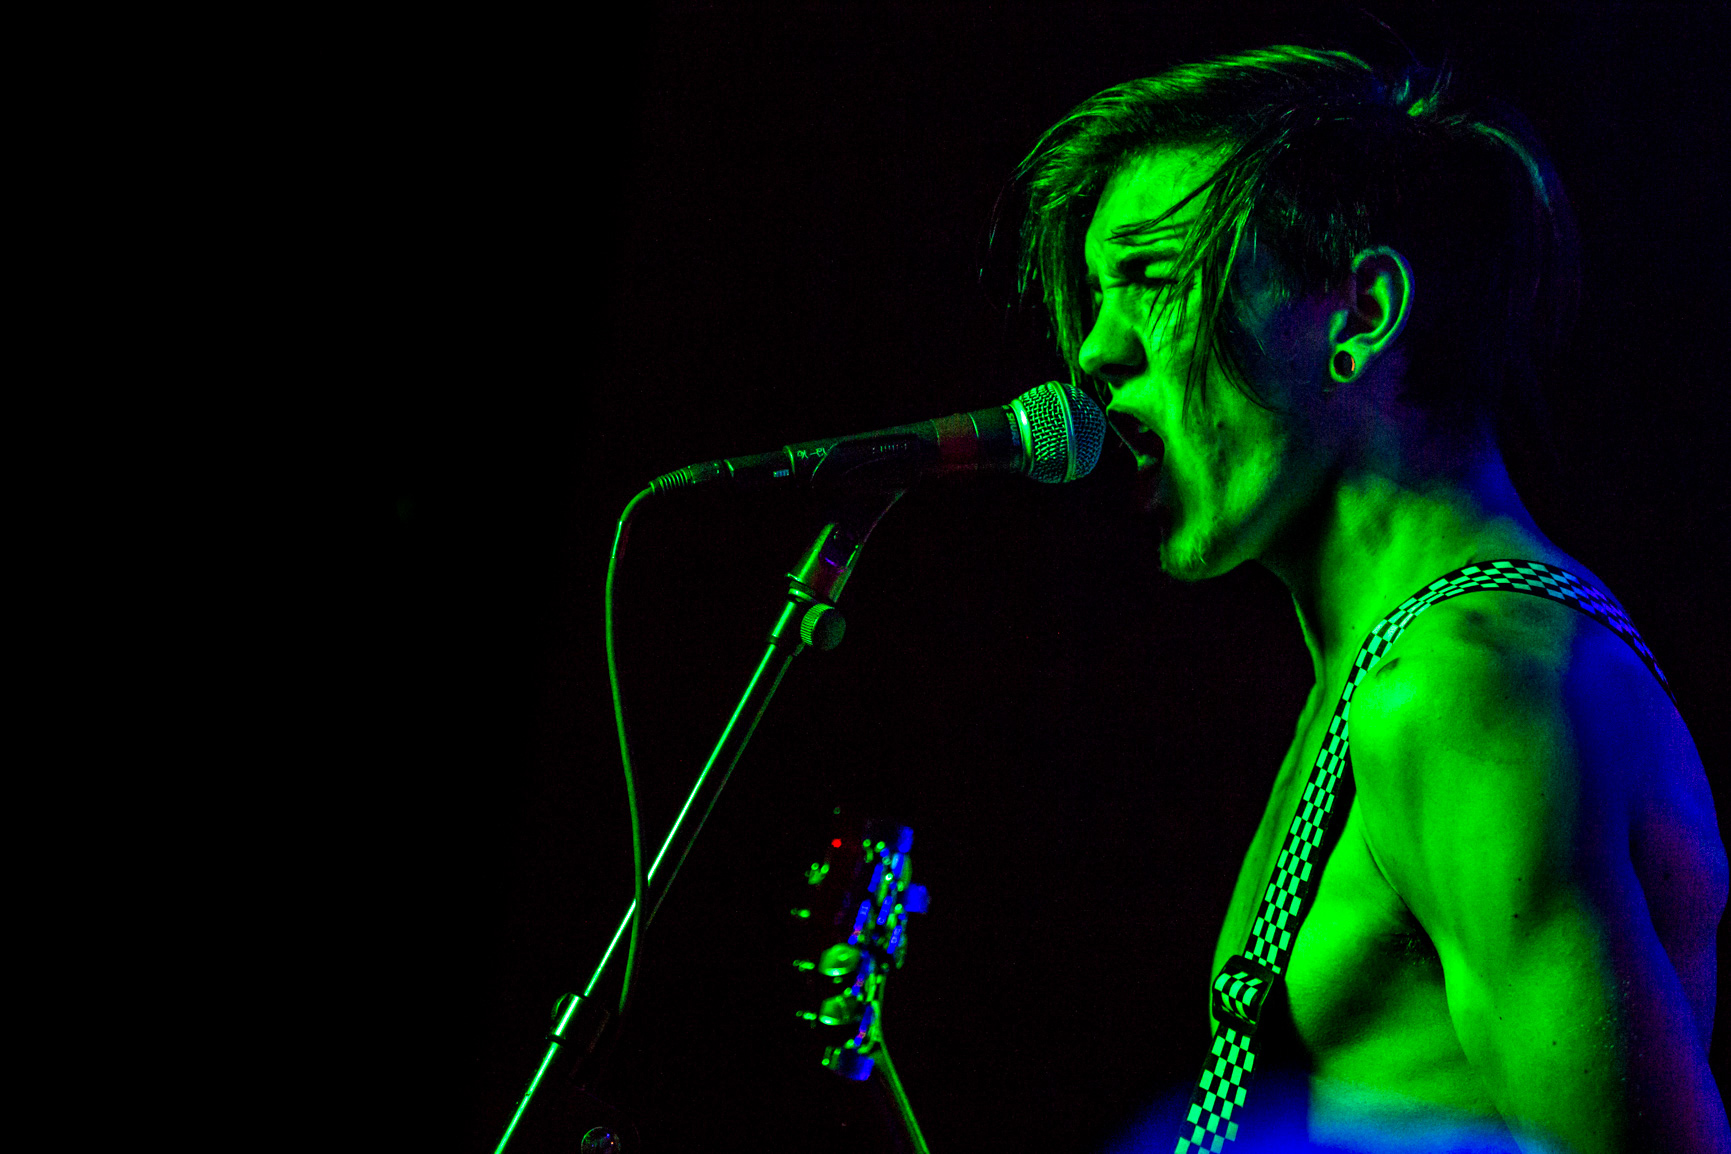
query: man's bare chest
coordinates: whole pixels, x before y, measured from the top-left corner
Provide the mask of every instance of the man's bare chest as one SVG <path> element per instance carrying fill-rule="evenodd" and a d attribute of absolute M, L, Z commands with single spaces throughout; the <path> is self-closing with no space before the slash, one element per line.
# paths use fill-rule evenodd
<path fill-rule="evenodd" d="M 1292 952 L 1284 979 L 1294 1025 L 1316 1070 L 1358 1065 L 1364 1057 L 1385 1064 L 1392 1055 L 1381 1052 L 1390 1038 L 1399 1038 L 1406 1057 L 1420 1058 L 1413 1047 L 1428 1051 L 1426 1063 L 1442 1056 L 1434 1051 L 1458 1052 L 1443 997 L 1441 966 L 1429 939 L 1376 866 L 1358 812 L 1349 805 L 1333 819 L 1341 825 Z M 1242 950 L 1263 898 L 1269 875 L 1285 841 L 1326 726 L 1327 714 L 1298 734 L 1283 763 L 1257 831 L 1245 856 L 1215 953 L 1215 969 Z"/>

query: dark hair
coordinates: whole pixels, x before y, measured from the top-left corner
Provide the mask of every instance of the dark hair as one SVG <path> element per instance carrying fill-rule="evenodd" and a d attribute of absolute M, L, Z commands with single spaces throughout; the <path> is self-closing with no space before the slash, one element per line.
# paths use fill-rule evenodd
<path fill-rule="evenodd" d="M 1094 316 L 1082 259 L 1082 239 L 1104 183 L 1125 164 L 1165 146 L 1219 146 L 1226 158 L 1194 196 L 1204 200 L 1162 307 L 1180 307 L 1200 281 L 1200 314 L 1186 400 L 1217 358 L 1240 389 L 1260 404 L 1235 351 L 1237 303 L 1231 274 L 1239 251 L 1254 242 L 1276 255 L 1288 293 L 1337 288 L 1350 273 L 1355 254 L 1373 245 L 1389 245 L 1404 254 L 1414 271 L 1414 304 L 1401 340 L 1407 351 L 1406 398 L 1444 417 L 1470 421 L 1506 414 L 1511 405 L 1538 414 L 1536 370 L 1566 335 L 1578 292 L 1578 257 L 1567 199 L 1532 128 L 1512 108 L 1489 102 L 1454 108 L 1448 76 L 1413 66 L 1387 79 L 1348 53 L 1277 46 L 1185 66 L 1109 88 L 1086 101 L 1046 132 L 1017 172 L 1029 199 L 1022 229 L 1021 290 L 1039 281 L 1061 352 L 1079 384 L 1085 376 L 1076 359 Z"/>

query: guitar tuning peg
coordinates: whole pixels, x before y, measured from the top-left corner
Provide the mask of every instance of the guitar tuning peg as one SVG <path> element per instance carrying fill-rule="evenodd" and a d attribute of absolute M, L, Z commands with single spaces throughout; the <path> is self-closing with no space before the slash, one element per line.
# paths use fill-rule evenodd
<path fill-rule="evenodd" d="M 819 972 L 839 982 L 846 980 L 858 969 L 861 961 L 862 951 L 856 947 L 841 942 L 827 948 L 817 963 Z"/>
<path fill-rule="evenodd" d="M 857 1081 L 866 1081 L 870 1076 L 874 1066 L 874 1059 L 840 1047 L 832 1047 L 824 1056 L 823 1065 L 841 1077 Z"/>
<path fill-rule="evenodd" d="M 851 1026 L 860 1019 L 863 1009 L 862 1002 L 845 992 L 825 1000 L 822 1004 L 818 1013 L 818 1021 L 825 1026 Z"/>

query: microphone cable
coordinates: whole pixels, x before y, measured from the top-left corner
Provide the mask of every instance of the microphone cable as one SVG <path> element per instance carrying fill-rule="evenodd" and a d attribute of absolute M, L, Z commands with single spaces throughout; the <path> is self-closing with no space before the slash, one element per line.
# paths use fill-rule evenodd
<path fill-rule="evenodd" d="M 631 834 L 634 898 L 626 962 L 619 997 L 618 1014 L 623 1017 L 634 973 L 634 965 L 641 932 L 646 883 L 643 865 L 640 817 L 616 660 L 614 621 L 614 585 L 618 560 L 627 536 L 628 523 L 638 503 L 655 491 L 651 488 L 645 488 L 628 501 L 618 520 L 604 586 L 604 641 L 612 704 L 624 776 Z"/>

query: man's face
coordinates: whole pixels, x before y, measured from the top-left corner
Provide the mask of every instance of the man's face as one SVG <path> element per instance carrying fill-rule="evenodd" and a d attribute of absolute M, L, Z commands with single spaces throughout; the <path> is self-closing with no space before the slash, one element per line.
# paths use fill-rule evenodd
<path fill-rule="evenodd" d="M 1142 502 L 1159 526 L 1162 568 L 1177 579 L 1194 580 L 1221 574 L 1261 552 L 1319 480 L 1306 434 L 1303 401 L 1327 348 L 1319 335 L 1326 326 L 1314 309 L 1285 303 L 1266 264 L 1241 257 L 1240 291 L 1246 301 L 1238 319 L 1248 338 L 1245 372 L 1274 411 L 1256 405 L 1228 380 L 1217 363 L 1185 409 L 1185 385 L 1193 352 L 1201 288 L 1193 287 L 1183 308 L 1169 307 L 1159 293 L 1171 287 L 1180 250 L 1202 206 L 1200 197 L 1154 228 L 1146 227 L 1208 178 L 1220 159 L 1217 151 L 1175 147 L 1129 163 L 1107 183 L 1086 234 L 1084 255 L 1098 313 L 1078 357 L 1084 370 L 1109 383 L 1111 422 L 1136 455 Z"/>

